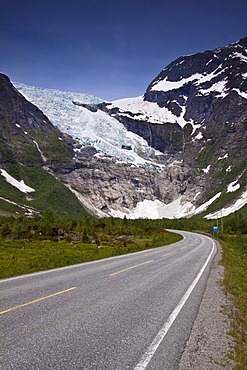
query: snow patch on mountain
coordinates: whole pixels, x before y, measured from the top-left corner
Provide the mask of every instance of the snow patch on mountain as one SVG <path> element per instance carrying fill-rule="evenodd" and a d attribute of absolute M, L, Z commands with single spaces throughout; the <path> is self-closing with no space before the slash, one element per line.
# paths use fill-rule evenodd
<path fill-rule="evenodd" d="M 228 94 L 224 91 L 226 91 L 226 87 L 227 79 L 225 79 L 223 80 L 213 84 L 210 88 L 206 89 L 201 89 L 200 88 L 199 93 L 203 95 L 209 95 L 211 92 L 215 92 L 221 95 L 219 96 L 223 98 Z"/>
<path fill-rule="evenodd" d="M 168 108 L 164 107 L 159 107 L 156 102 L 150 102 L 144 100 L 143 96 L 138 96 L 138 97 L 122 99 L 116 100 L 108 104 L 108 108 L 119 108 L 120 110 L 118 114 L 138 121 L 147 121 L 153 124 L 164 124 L 168 122 L 171 123 L 177 123 L 183 128 L 186 124 L 191 123 L 193 130 L 193 134 L 197 128 L 201 127 L 201 124 L 195 124 L 193 120 L 185 120 L 184 115 L 185 117 L 186 110 L 185 106 L 181 106 L 176 102 L 181 108 L 181 112 L 180 116 L 177 116 L 171 112 Z"/>
<path fill-rule="evenodd" d="M 138 203 L 136 207 L 132 210 L 126 210 L 126 212 L 111 210 L 110 215 L 114 217 L 134 219 L 143 218 L 154 219 L 167 218 L 169 219 L 185 217 L 190 214 L 194 207 L 191 202 L 182 203 L 182 196 L 172 202 L 168 204 L 163 203 L 159 200 L 145 200 Z"/>
<path fill-rule="evenodd" d="M 32 217 L 40 214 L 41 213 L 32 207 L 28 207 L 24 205 L 21 205 L 8 199 L 4 198 L 0 196 L 0 200 L 1 200 L 7 203 L 12 204 L 16 206 L 25 211 L 25 215 L 29 217 Z"/>
<path fill-rule="evenodd" d="M 241 53 L 237 52 L 233 52 L 230 56 L 234 59 L 234 58 L 238 58 L 242 61 L 246 63 L 247 63 L 247 57 Z"/>
<path fill-rule="evenodd" d="M 225 155 L 221 157 L 222 156 L 218 157 L 218 160 L 222 160 L 228 158 L 228 153 L 225 154 Z"/>
<path fill-rule="evenodd" d="M 195 139 L 200 140 L 203 138 L 203 135 L 200 131 L 195 137 Z"/>
<path fill-rule="evenodd" d="M 239 96 L 240 95 L 242 98 L 247 99 L 247 93 L 239 90 L 240 89 L 234 88 L 232 90 L 237 92 Z"/>
<path fill-rule="evenodd" d="M 114 217 L 124 218 L 125 217 L 131 219 L 144 218 L 155 219 L 166 218 L 170 219 L 188 217 L 205 211 L 214 201 L 220 197 L 221 193 L 220 192 L 203 204 L 196 208 L 192 203 L 188 201 L 184 201 L 183 195 L 172 202 L 168 204 L 166 204 L 157 199 L 152 201 L 150 200 L 145 200 L 138 203 L 136 207 L 132 210 L 126 210 L 126 212 L 118 211 L 111 209 L 110 215 Z M 200 194 L 198 193 L 196 196 Z"/>
<path fill-rule="evenodd" d="M 234 192 L 240 188 L 240 183 L 239 185 L 238 180 L 231 182 L 227 187 L 227 192 Z"/>
<path fill-rule="evenodd" d="M 211 165 L 209 165 L 205 168 L 201 170 L 205 173 L 208 173 L 211 167 Z"/>
<path fill-rule="evenodd" d="M 35 192 L 35 189 L 32 188 L 26 185 L 23 180 L 19 181 L 17 180 L 13 177 L 7 173 L 8 172 L 3 169 L 0 169 L 1 173 L 2 176 L 5 177 L 6 181 L 11 184 L 11 185 L 15 187 L 22 192 L 25 193 Z"/>
<path fill-rule="evenodd" d="M 232 168 L 231 164 L 230 166 L 227 167 L 226 172 L 231 172 Z"/>
<path fill-rule="evenodd" d="M 206 210 L 209 206 L 210 205 L 217 199 L 221 196 L 221 192 L 218 193 L 207 201 L 207 202 L 204 203 L 195 209 L 193 213 L 194 215 L 202 212 Z"/>
<path fill-rule="evenodd" d="M 234 212 L 240 209 L 245 205 L 247 204 L 247 190 L 246 190 L 242 193 L 241 197 L 236 200 L 233 204 L 218 211 L 214 212 L 211 213 L 205 216 L 206 219 L 216 219 L 220 216 L 221 217 L 225 217 Z"/>
<path fill-rule="evenodd" d="M 192 82 L 197 86 L 209 81 L 216 77 L 224 71 L 224 69 L 222 69 L 222 65 L 219 65 L 215 70 L 207 74 L 205 73 L 197 73 L 193 74 L 190 76 L 177 81 L 169 81 L 167 75 L 163 80 L 157 81 L 155 82 L 151 88 L 152 91 L 161 91 L 165 92 L 179 89 L 190 82 Z"/>
<path fill-rule="evenodd" d="M 38 144 L 34 139 L 33 141 L 35 145 L 36 145 L 37 149 L 39 152 L 44 163 L 47 162 L 47 159 L 43 154 Z"/>

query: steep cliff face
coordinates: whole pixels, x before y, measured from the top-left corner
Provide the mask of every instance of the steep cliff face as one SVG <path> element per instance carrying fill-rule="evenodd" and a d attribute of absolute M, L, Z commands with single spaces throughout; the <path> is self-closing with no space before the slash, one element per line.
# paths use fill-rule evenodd
<path fill-rule="evenodd" d="M 139 135 L 135 135 L 125 128 L 123 124 L 98 108 L 94 97 L 91 98 L 82 94 L 75 96 L 71 93 L 67 93 L 28 87 L 19 84 L 15 84 L 26 97 L 39 106 L 60 129 L 73 136 L 76 141 L 74 145 L 74 162 L 67 166 L 63 165 L 54 171 L 77 196 L 91 213 L 101 216 L 110 214 L 114 215 L 118 212 L 129 213 L 139 204 L 147 200 L 152 201 L 158 200 L 166 205 L 179 198 L 179 206 L 171 215 L 178 217 L 180 208 L 192 198 L 194 193 L 202 190 L 202 181 L 196 180 L 192 174 L 190 168 L 182 163 L 178 151 L 168 155 L 156 150 L 151 146 Z M 170 146 L 170 135 L 168 131 L 167 139 Z M 192 207 L 191 202 L 187 208 Z"/>
<path fill-rule="evenodd" d="M 182 115 L 186 123 L 192 121 L 198 124 L 204 122 L 217 121 L 225 113 L 225 120 L 240 120 L 246 117 L 246 98 L 247 82 L 246 78 L 247 68 L 247 37 L 235 43 L 222 48 L 204 52 L 189 56 L 179 58 L 166 67 L 151 83 L 148 87 L 144 96 L 144 100 L 157 103 L 160 108 L 165 107 L 172 111 L 178 118 Z M 242 105 L 236 109 L 236 99 Z M 229 107 L 228 102 L 234 98 L 234 102 Z"/>
<path fill-rule="evenodd" d="M 187 166 L 181 166 L 181 163 L 175 160 L 159 171 L 153 168 L 144 168 L 130 165 L 126 163 L 120 163 L 109 157 L 93 157 L 85 155 L 76 169 L 68 173 L 61 176 L 64 182 L 74 190 L 88 210 L 95 213 L 100 216 L 105 215 L 117 215 L 130 214 L 133 209 L 146 200 L 154 201 L 158 200 L 164 204 L 172 203 L 175 199 L 179 199 L 178 209 L 170 210 L 167 216 L 178 217 L 180 212 L 181 217 L 192 211 L 194 198 L 196 193 L 202 191 L 202 184 L 196 182 L 191 173 L 191 169 Z M 185 203 L 187 212 L 182 213 L 181 210 Z M 146 214 L 145 217 L 151 216 Z"/>

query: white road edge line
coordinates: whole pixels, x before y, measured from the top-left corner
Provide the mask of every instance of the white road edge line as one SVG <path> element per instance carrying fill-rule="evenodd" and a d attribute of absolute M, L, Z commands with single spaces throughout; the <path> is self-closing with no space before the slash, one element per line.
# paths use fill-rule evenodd
<path fill-rule="evenodd" d="M 213 245 L 211 252 L 206 261 L 202 267 L 194 280 L 183 296 L 178 304 L 168 318 L 164 325 L 158 333 L 142 357 L 139 363 L 135 366 L 134 370 L 144 370 L 147 366 L 151 360 L 159 346 L 165 337 L 176 318 L 189 297 L 196 285 L 203 273 L 215 249 L 215 243 L 211 238 L 210 240 Z"/>

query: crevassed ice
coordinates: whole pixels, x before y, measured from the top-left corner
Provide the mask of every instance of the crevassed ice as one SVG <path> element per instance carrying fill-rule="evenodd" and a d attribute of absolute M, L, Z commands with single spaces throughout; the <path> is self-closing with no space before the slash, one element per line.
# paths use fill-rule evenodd
<path fill-rule="evenodd" d="M 72 103 L 75 101 L 84 104 L 93 104 L 102 102 L 102 100 L 90 95 L 77 93 L 66 92 L 57 90 L 38 88 L 16 83 L 14 85 L 27 99 L 40 108 L 43 113 L 48 117 L 51 122 L 63 132 L 67 133 L 77 140 L 83 145 L 92 145 L 99 151 L 123 161 L 133 163 L 137 165 L 141 165 L 145 164 L 150 165 L 154 162 L 148 157 L 152 155 L 156 155 L 157 151 L 150 147 L 144 139 L 135 134 L 130 134 L 124 126 L 117 120 L 102 111 L 92 112 L 87 109 Z M 123 150 L 121 146 L 129 146 L 132 150 Z"/>

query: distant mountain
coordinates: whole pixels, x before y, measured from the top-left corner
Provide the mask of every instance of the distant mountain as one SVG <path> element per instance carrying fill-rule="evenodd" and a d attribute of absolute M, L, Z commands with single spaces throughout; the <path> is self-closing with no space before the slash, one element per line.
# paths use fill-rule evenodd
<path fill-rule="evenodd" d="M 64 149 L 60 148 L 56 163 L 55 154 L 50 157 L 42 146 L 42 140 L 36 143 L 37 165 L 44 166 L 74 193 L 89 212 L 99 216 L 110 215 L 117 216 L 158 218 L 163 217 L 184 217 L 199 213 L 208 217 L 217 217 L 219 209 L 223 216 L 247 204 L 247 176 L 246 171 L 247 153 L 247 39 L 242 39 L 236 43 L 217 49 L 179 58 L 170 64 L 151 82 L 143 96 L 135 98 L 123 99 L 112 102 L 104 102 L 98 98 L 82 94 L 35 88 L 16 83 L 14 85 L 29 101 L 37 106 L 46 116 L 41 120 L 50 122 L 63 133 L 56 133 L 57 143 L 64 144 Z M 6 169 L 6 156 L 8 152 L 5 147 L 0 162 Z M 41 154 L 48 159 L 48 163 L 44 163 Z M 19 156 L 14 156 L 16 162 L 21 163 Z M 8 109 L 12 112 L 14 107 L 9 104 Z M 33 165 L 35 159 L 31 158 L 29 164 Z M 11 139 L 16 135 L 10 130 Z M 15 145 L 19 146 L 19 137 Z"/>
<path fill-rule="evenodd" d="M 247 104 L 247 37 L 236 43 L 217 49 L 179 58 L 167 66 L 151 83 L 143 96 L 132 99 L 124 99 L 103 105 L 103 109 L 123 123 L 129 129 L 144 137 L 153 147 L 165 153 L 171 153 L 175 151 L 184 151 L 186 141 L 209 140 L 219 136 L 219 130 L 223 129 L 224 133 L 236 131 L 235 127 L 239 122 L 244 129 L 246 120 Z"/>

